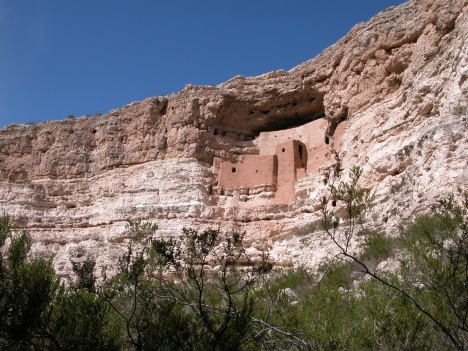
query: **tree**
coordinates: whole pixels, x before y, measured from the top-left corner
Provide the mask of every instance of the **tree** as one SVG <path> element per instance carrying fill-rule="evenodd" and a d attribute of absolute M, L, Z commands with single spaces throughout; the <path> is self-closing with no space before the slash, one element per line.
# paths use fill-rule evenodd
<path fill-rule="evenodd" d="M 157 229 L 157 225 L 140 219 L 127 220 L 127 232 L 130 239 L 126 252 L 118 259 L 116 274 L 110 277 L 104 277 L 104 285 L 95 288 L 96 293 L 114 312 L 126 337 L 126 344 L 134 350 L 193 350 L 198 341 L 194 337 L 197 328 L 196 321 L 185 313 L 180 305 L 175 302 L 170 294 L 162 284 L 157 274 L 160 270 L 152 257 L 151 240 Z"/>
<path fill-rule="evenodd" d="M 86 289 L 94 292 L 96 282 L 96 278 L 94 274 L 94 270 L 96 263 L 93 259 L 86 259 L 85 261 L 79 262 L 71 260 L 72 268 L 73 272 L 77 275 L 78 280 L 76 284 L 76 289 Z"/>
<path fill-rule="evenodd" d="M 361 188 L 358 183 L 363 170 L 354 166 L 350 173 L 351 183 L 340 182 L 338 186 L 330 186 L 330 196 L 324 198 L 322 212 L 325 231 L 340 250 L 339 254 L 352 264 L 354 268 L 371 277 L 384 286 L 396 292 L 426 317 L 450 342 L 455 349 L 464 350 L 468 348 L 468 228 L 467 220 L 468 196 L 465 192 L 462 204 L 457 203 L 452 195 L 440 202 L 440 207 L 433 210 L 432 214 L 418 217 L 402 234 L 400 262 L 402 268 L 397 275 L 379 273 L 373 269 L 358 255 L 351 251 L 350 244 L 357 236 L 373 234 L 364 226 L 365 216 L 371 205 L 372 199 L 369 191 Z M 342 226 L 334 211 L 329 208 L 330 197 L 343 203 L 348 216 L 346 225 Z"/>
<path fill-rule="evenodd" d="M 411 296 L 434 323 L 450 340 L 457 350 L 466 350 L 468 346 L 468 193 L 464 193 L 461 203 L 456 200 L 452 193 L 440 201 L 440 207 L 433 210 L 431 214 L 418 216 L 415 220 L 402 234 L 402 238 L 405 244 L 409 249 L 410 256 L 402 261 L 407 274 L 405 274 L 405 292 L 411 292 Z"/>
<path fill-rule="evenodd" d="M 255 302 L 252 289 L 260 276 L 269 272 L 272 266 L 267 254 L 262 255 L 258 261 L 254 261 L 246 254 L 244 246 L 244 234 L 235 232 L 227 234 L 223 239 L 219 230 L 209 229 L 200 232 L 193 229 L 183 229 L 183 240 L 168 240 L 156 239 L 152 241 L 152 249 L 158 262 L 165 271 L 170 271 L 178 279 L 162 280 L 175 302 L 189 308 L 200 322 L 201 326 L 197 340 L 203 340 L 204 345 L 201 349 L 224 350 L 241 350 L 256 343 L 257 339 L 253 326 L 252 314 Z"/>
<path fill-rule="evenodd" d="M 51 316 L 48 324 L 48 328 L 57 341 L 57 345 L 42 348 L 45 350 L 63 350 L 84 351 L 89 350 L 112 351 L 121 349 L 122 341 L 122 332 L 116 318 L 108 304 L 91 291 L 85 288 L 66 288 L 62 286 L 54 301 L 54 310 Z"/>
<path fill-rule="evenodd" d="M 107 305 L 88 290 L 81 287 L 75 288 L 65 286 L 55 272 L 52 265 L 52 259 L 37 258 L 30 254 L 31 244 L 31 237 L 27 231 L 17 229 L 9 215 L 4 214 L 0 217 L 0 349 L 11 350 L 118 350 L 120 340 L 118 331 L 115 327 Z M 5 258 L 1 253 L 6 252 Z"/>
<path fill-rule="evenodd" d="M 277 348 L 280 343 L 301 345 L 298 350 L 308 348 L 308 343 L 293 334 L 276 328 L 263 319 L 256 309 L 260 305 L 257 291 L 263 278 L 272 270 L 272 264 L 267 253 L 262 253 L 255 261 L 246 252 L 244 245 L 245 233 L 236 232 L 224 234 L 215 229 L 198 230 L 184 228 L 181 237 L 165 239 L 153 237 L 158 226 L 138 219 L 128 221 L 127 228 L 130 241 L 126 252 L 118 260 L 117 273 L 105 281 L 105 286 L 95 289 L 97 295 L 109 305 L 118 317 L 127 336 L 128 345 L 135 350 L 250 350 L 261 346 L 264 350 Z"/>
<path fill-rule="evenodd" d="M 48 327 L 48 320 L 53 309 L 52 303 L 60 285 L 59 280 L 54 271 L 50 260 L 39 258 L 29 258 L 29 253 L 31 246 L 31 238 L 28 232 L 16 229 L 9 215 L 4 212 L 0 219 L 0 249 L 6 251 L 6 257 L 0 256 L 0 347 L 15 350 L 31 350 L 38 349 L 45 344 L 58 346 L 58 342 Z M 7 238 L 11 239 L 9 245 L 5 249 Z"/>

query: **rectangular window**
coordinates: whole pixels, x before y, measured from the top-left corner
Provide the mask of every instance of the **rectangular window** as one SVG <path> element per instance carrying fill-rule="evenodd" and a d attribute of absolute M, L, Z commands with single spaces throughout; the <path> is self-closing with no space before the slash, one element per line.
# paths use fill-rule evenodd
<path fill-rule="evenodd" d="M 236 167 L 232 167 L 232 173 L 235 173 L 236 171 Z"/>

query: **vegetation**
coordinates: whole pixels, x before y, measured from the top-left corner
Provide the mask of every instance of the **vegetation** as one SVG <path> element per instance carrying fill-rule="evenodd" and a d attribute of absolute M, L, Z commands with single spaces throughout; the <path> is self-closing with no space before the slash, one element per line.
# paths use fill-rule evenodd
<path fill-rule="evenodd" d="M 66 288 L 54 271 L 51 260 L 30 257 L 31 239 L 27 232 L 15 229 L 10 218 L 6 213 L 0 219 L 0 245 L 2 249 L 0 271 L 0 349 L 11 350 L 114 350 L 118 348 L 118 329 L 114 327 L 114 321 L 110 313 L 109 307 L 95 295 L 85 289 Z M 5 243 L 9 241 L 8 247 L 5 251 Z"/>
<path fill-rule="evenodd" d="M 275 270 L 267 252 L 253 259 L 245 251 L 243 233 L 224 233 L 215 229 L 184 229 L 180 236 L 166 239 L 156 238 L 157 225 L 139 219 L 127 220 L 128 250 L 115 262 L 116 271 L 95 276 L 95 262 L 82 256 L 71 263 L 77 279 L 71 284 L 65 284 L 54 272 L 51 259 L 38 258 L 30 255 L 31 239 L 27 232 L 16 228 L 11 218 L 5 213 L 0 218 L 0 349 L 11 350 L 367 350 L 466 350 L 468 346 L 468 194 L 460 202 L 452 195 L 440 201 L 440 207 L 403 225 L 399 237 L 389 237 L 366 227 L 366 216 L 372 205 L 372 193 L 358 185 L 363 170 L 357 167 L 351 169 L 348 182 L 340 181 L 341 171 L 336 174 L 328 196 L 323 199 L 323 228 L 339 250 L 338 255 L 328 260 L 313 272 L 302 269 Z M 336 208 L 342 208 L 340 218 L 336 216 Z"/>
<path fill-rule="evenodd" d="M 452 112 L 456 115 L 462 115 L 466 114 L 468 110 L 468 106 L 459 104 L 454 107 Z"/>
<path fill-rule="evenodd" d="M 415 310 L 418 315 L 424 316 L 424 322 L 438 333 L 438 340 L 443 340 L 443 344 L 439 344 L 436 339 L 427 346 L 433 348 L 436 344 L 438 349 L 447 348 L 449 343 L 456 350 L 468 349 L 468 193 L 463 194 L 464 199 L 458 204 L 452 194 L 440 201 L 440 206 L 431 214 L 417 217 L 412 223 L 403 230 L 398 241 L 387 239 L 381 234 L 371 232 L 365 226 L 365 216 L 372 203 L 372 197 L 370 192 L 361 188 L 358 184 L 362 171 L 359 167 L 354 167 L 350 173 L 351 183 L 340 182 L 338 186 L 331 186 L 330 191 L 332 198 L 343 203 L 348 216 L 346 226 L 340 227 L 340 221 L 328 207 L 329 198 L 323 198 L 323 208 L 324 228 L 330 238 L 340 250 L 339 256 L 355 270 L 373 279 L 373 283 L 380 283 L 379 288 L 384 288 Z M 384 248 L 389 248 L 389 252 L 393 251 L 398 248 L 396 257 L 400 268 L 390 272 L 379 272 L 367 260 L 376 256 L 380 260 L 384 258 Z M 357 236 L 366 236 L 367 245 L 361 256 L 351 251 L 351 243 Z"/>

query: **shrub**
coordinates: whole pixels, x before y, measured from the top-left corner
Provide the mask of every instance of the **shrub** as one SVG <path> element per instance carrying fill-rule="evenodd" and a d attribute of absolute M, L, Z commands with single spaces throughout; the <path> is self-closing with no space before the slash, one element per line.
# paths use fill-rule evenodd
<path fill-rule="evenodd" d="M 452 113 L 456 115 L 464 115 L 466 114 L 468 110 L 468 106 L 458 104 L 460 105 L 455 106 L 453 109 Z"/>

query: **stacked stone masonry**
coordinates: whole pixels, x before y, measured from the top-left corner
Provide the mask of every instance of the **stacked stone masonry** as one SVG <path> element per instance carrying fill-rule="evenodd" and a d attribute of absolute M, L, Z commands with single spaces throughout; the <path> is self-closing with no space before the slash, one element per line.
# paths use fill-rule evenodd
<path fill-rule="evenodd" d="M 322 118 L 302 126 L 285 130 L 261 133 L 256 141 L 259 149 L 259 155 L 246 155 L 242 162 L 224 162 L 219 159 L 215 160 L 214 165 L 217 175 L 218 185 L 221 189 L 221 195 L 232 194 L 234 189 L 241 189 L 245 192 L 252 188 L 266 187 L 266 189 L 274 189 L 275 195 L 272 201 L 277 204 L 287 204 L 295 201 L 294 185 L 297 181 L 306 177 L 308 173 L 315 172 L 329 159 L 332 148 L 340 146 L 342 136 L 346 127 L 346 121 L 339 124 L 332 136 L 328 135 L 329 130 L 326 118 Z"/>

